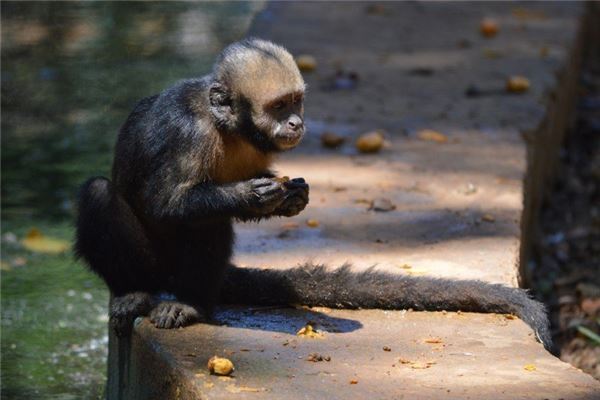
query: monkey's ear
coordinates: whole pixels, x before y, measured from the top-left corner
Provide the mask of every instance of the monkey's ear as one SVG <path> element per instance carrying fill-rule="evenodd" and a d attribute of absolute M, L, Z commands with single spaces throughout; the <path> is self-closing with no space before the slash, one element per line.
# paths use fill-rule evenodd
<path fill-rule="evenodd" d="M 217 121 L 218 124 L 224 127 L 223 125 L 230 125 L 233 121 L 234 113 L 233 104 L 229 89 L 226 86 L 219 82 L 213 82 L 210 87 L 209 92 L 209 99 L 211 111 Z"/>

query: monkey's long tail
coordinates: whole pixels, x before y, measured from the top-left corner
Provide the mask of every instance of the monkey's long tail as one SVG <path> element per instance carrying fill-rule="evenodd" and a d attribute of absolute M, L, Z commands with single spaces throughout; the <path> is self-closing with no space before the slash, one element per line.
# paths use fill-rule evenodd
<path fill-rule="evenodd" d="M 538 339 L 547 349 L 551 349 L 552 342 L 546 310 L 543 304 L 531 298 L 526 290 L 474 280 L 457 280 L 399 275 L 376 271 L 372 268 L 362 272 L 353 272 L 348 264 L 334 270 L 329 270 L 323 266 L 308 265 L 286 270 L 273 270 L 231 267 L 226 274 L 221 297 L 229 304 L 275 305 L 282 304 L 299 304 L 349 309 L 407 309 L 435 311 L 455 311 L 514 314 L 518 316 L 534 330 Z"/>

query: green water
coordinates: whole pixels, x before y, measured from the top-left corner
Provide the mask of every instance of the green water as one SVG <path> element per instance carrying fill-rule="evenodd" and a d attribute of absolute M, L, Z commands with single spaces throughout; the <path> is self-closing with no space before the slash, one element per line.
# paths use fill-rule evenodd
<path fill-rule="evenodd" d="M 1 339 L 1 394 L 3 399 L 94 399 L 103 398 L 107 350 L 106 309 L 108 293 L 103 283 L 74 260 L 70 252 L 52 255 L 27 251 L 19 242 L 31 228 L 38 228 L 45 236 L 71 241 L 73 236 L 74 197 L 79 184 L 90 175 L 109 175 L 115 134 L 136 100 L 155 93 L 183 78 L 200 75 L 208 71 L 214 56 L 223 46 L 241 37 L 261 3 L 118 3 L 114 2 L 74 3 L 20 3 L 2 2 L 1 97 L 2 158 L 1 163 L 2 204 Z"/>

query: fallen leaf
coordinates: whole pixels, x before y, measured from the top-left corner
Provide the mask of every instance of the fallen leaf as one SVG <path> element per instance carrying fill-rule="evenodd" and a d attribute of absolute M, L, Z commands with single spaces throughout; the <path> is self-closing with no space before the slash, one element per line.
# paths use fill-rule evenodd
<path fill-rule="evenodd" d="M 348 383 L 353 384 L 358 384 L 358 380 L 357 379 L 353 379 Z"/>
<path fill-rule="evenodd" d="M 391 348 L 387 346 L 384 346 L 383 349 L 383 351 L 390 352 L 391 352 Z"/>
<path fill-rule="evenodd" d="M 379 212 L 386 212 L 391 211 L 396 209 L 396 206 L 389 199 L 385 198 L 377 198 L 372 201 L 369 208 L 371 210 Z"/>
<path fill-rule="evenodd" d="M 528 364 L 524 366 L 524 369 L 528 371 L 536 371 L 537 368 L 536 367 L 534 364 Z"/>
<path fill-rule="evenodd" d="M 36 228 L 32 228 L 21 242 L 24 247 L 28 250 L 35 252 L 53 254 L 58 254 L 64 252 L 69 249 L 69 242 L 64 240 L 47 237 L 41 233 L 41 231 Z"/>
<path fill-rule="evenodd" d="M 423 130 L 418 131 L 417 136 L 420 140 L 439 143 L 446 143 L 448 142 L 448 138 L 446 135 L 434 130 L 428 129 L 423 129 Z"/>
<path fill-rule="evenodd" d="M 424 340 L 425 343 L 432 344 L 442 343 L 442 339 L 438 337 L 432 337 Z"/>

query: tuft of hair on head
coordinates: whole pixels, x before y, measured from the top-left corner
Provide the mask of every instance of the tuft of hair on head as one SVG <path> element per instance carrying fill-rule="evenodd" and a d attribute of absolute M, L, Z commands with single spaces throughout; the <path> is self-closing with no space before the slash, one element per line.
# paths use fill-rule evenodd
<path fill-rule="evenodd" d="M 214 79 L 228 88 L 231 93 L 249 98 L 253 104 L 263 104 L 269 99 L 273 99 L 288 93 L 303 92 L 305 88 L 304 81 L 293 57 L 285 48 L 269 41 L 255 38 L 249 38 L 230 45 L 224 49 L 218 58 L 213 68 Z"/>

